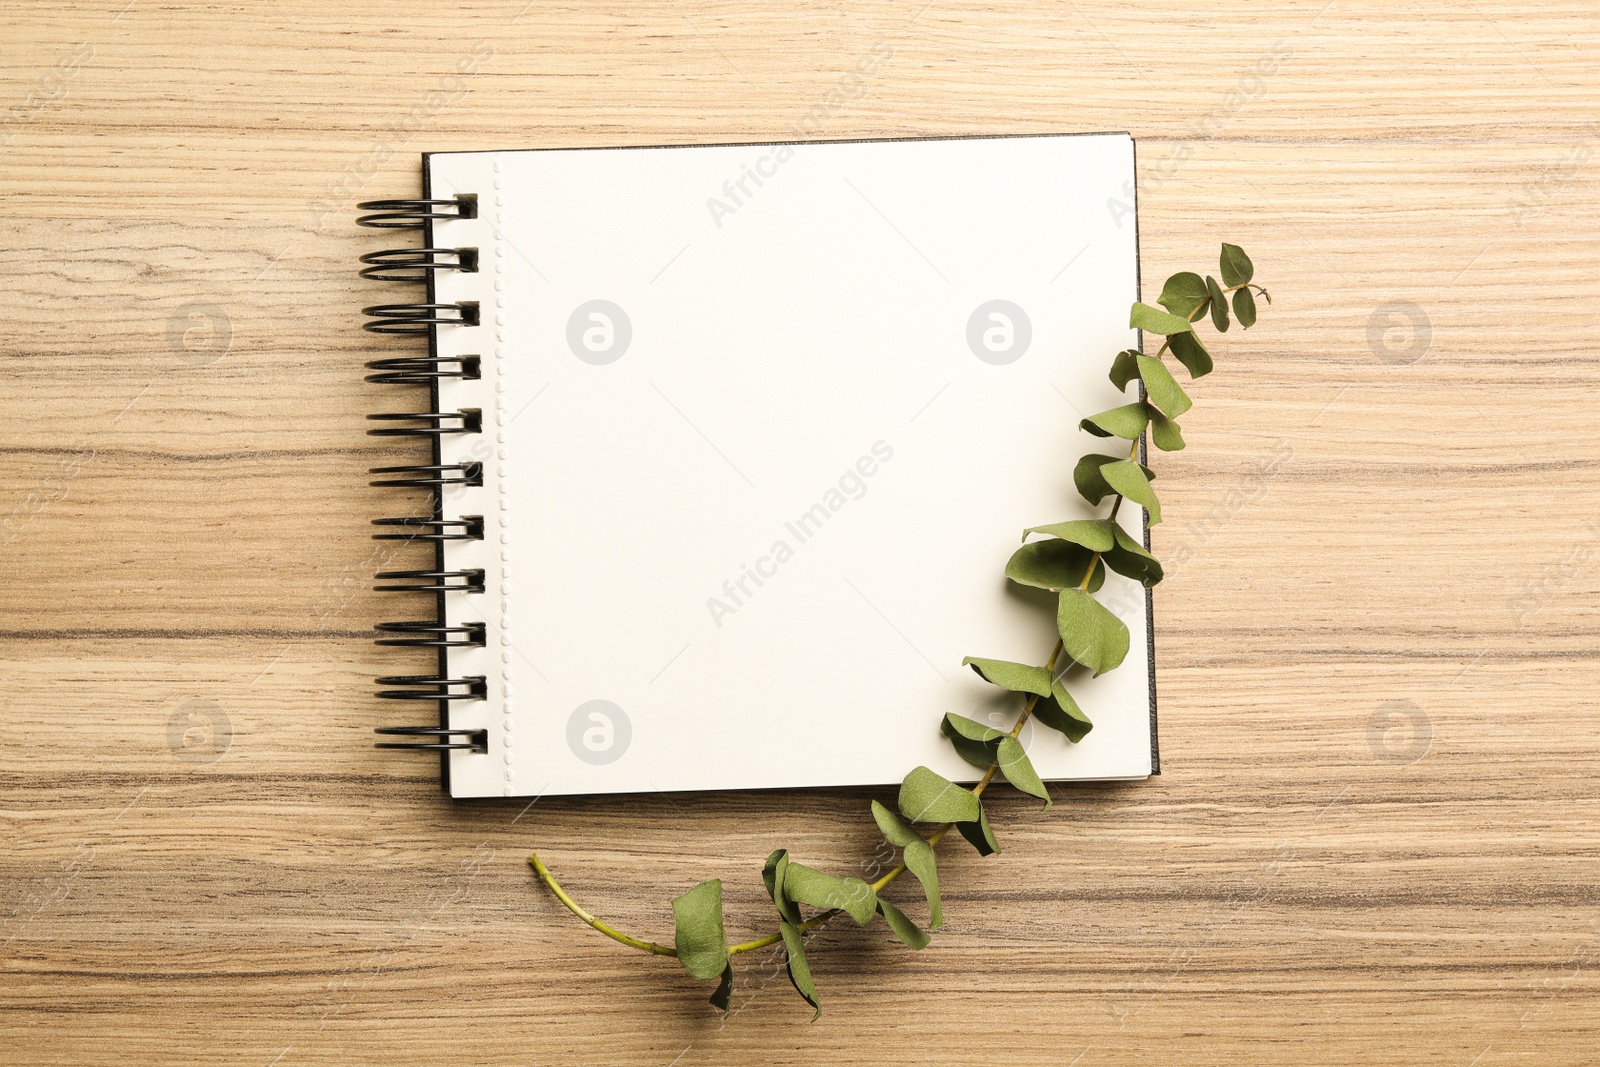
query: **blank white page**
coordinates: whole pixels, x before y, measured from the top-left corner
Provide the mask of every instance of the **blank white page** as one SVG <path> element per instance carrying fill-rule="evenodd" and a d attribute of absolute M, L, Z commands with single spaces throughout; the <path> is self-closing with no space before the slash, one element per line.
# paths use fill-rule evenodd
<path fill-rule="evenodd" d="M 451 727 L 487 730 L 488 752 L 450 755 L 451 790 L 457 797 L 889 784 L 920 763 L 958 781 L 977 777 L 939 734 L 946 711 L 1008 726 L 1021 706 L 961 665 L 967 655 L 1043 663 L 1055 642 L 1051 595 L 1010 585 L 1002 573 L 1026 526 L 1097 515 L 1073 491 L 1072 468 L 1082 453 L 1126 448 L 1079 431 L 1081 417 L 1128 400 L 1106 379 L 1112 355 L 1138 343 L 1127 310 L 1138 297 L 1133 140 L 1103 135 L 433 154 L 426 158 L 430 196 L 475 195 L 478 217 L 434 223 L 431 245 L 479 249 L 479 271 L 439 275 L 435 300 L 477 302 L 482 324 L 438 328 L 438 354 L 479 354 L 482 379 L 442 383 L 439 410 L 481 409 L 484 433 L 444 438 L 442 462 L 483 461 L 485 486 L 447 493 L 446 516 L 485 515 L 487 538 L 448 546 L 448 567 L 485 569 L 486 592 L 447 596 L 449 621 L 483 620 L 487 646 L 451 652 L 451 674 L 487 678 L 488 699 L 453 704 Z M 1042 726 L 1027 729 L 1028 751 L 1046 779 L 1141 777 L 1152 772 L 1152 688 L 1146 591 L 1112 574 L 1100 596 L 1131 628 L 1133 649 L 1121 668 L 1092 680 L 1079 668 L 1067 680 L 1095 727 L 1078 746 Z M 1143 539 L 1143 511 L 1127 505 L 1120 519 Z"/>

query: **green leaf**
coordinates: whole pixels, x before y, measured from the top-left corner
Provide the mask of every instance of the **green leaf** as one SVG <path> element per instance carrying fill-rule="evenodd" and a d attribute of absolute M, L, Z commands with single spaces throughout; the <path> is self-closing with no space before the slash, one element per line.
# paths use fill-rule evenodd
<path fill-rule="evenodd" d="M 804 950 L 803 937 L 796 925 L 785 921 L 780 924 L 780 932 L 786 947 L 786 962 L 789 977 L 796 990 L 815 1010 L 812 1021 L 821 1016 L 821 1009 Z"/>
<path fill-rule="evenodd" d="M 981 809 L 979 798 L 967 789 L 958 786 L 925 767 L 919 766 L 907 775 L 900 788 L 898 804 L 901 813 L 912 822 L 961 822 L 976 819 Z"/>
<path fill-rule="evenodd" d="M 1148 411 L 1143 403 L 1134 403 L 1111 409 L 1088 417 L 1079 422 L 1081 428 L 1096 436 L 1105 437 L 1115 436 L 1130 440 L 1139 436 L 1148 422 Z"/>
<path fill-rule="evenodd" d="M 950 715 L 941 721 L 941 732 L 951 743 L 958 755 L 969 763 L 986 771 L 996 760 L 994 739 L 983 740 L 968 736 L 951 722 Z M 991 731 L 997 739 L 1001 735 L 999 731 Z"/>
<path fill-rule="evenodd" d="M 1006 732 L 953 713 L 947 713 L 945 720 L 957 734 L 972 740 L 983 742 L 989 742 L 1003 736 Z"/>
<path fill-rule="evenodd" d="M 1074 483 L 1081 495 L 1092 505 L 1097 505 L 1113 491 L 1100 474 L 1100 468 L 1106 464 L 1120 462 L 1120 457 L 1096 453 L 1090 453 L 1079 459 L 1074 471 Z M 1157 475 L 1150 468 L 1142 467 L 1147 479 L 1153 481 Z"/>
<path fill-rule="evenodd" d="M 824 909 L 838 909 L 846 912 L 859 924 L 863 925 L 870 921 L 875 911 L 876 895 L 869 885 L 860 878 L 832 876 L 791 860 L 787 867 L 784 882 L 784 891 L 787 898 Z"/>
<path fill-rule="evenodd" d="M 709 1003 L 723 1013 L 725 1018 L 730 1008 L 733 977 L 733 970 L 730 962 L 723 971 L 720 982 L 709 998 Z"/>
<path fill-rule="evenodd" d="M 1001 738 L 998 749 L 998 760 L 1000 771 L 1011 784 L 1020 790 L 1043 800 L 1046 810 L 1051 806 L 1051 798 L 1021 744 L 1016 738 L 1006 735 Z"/>
<path fill-rule="evenodd" d="M 1241 327 L 1247 329 L 1253 326 L 1257 320 L 1257 311 L 1254 297 L 1252 291 L 1247 287 L 1236 290 L 1233 295 L 1233 309 Z"/>
<path fill-rule="evenodd" d="M 1124 350 L 1115 356 L 1109 374 L 1109 378 L 1118 390 L 1124 390 L 1128 382 L 1137 376 L 1137 365 L 1136 360 L 1139 354 L 1136 350 Z"/>
<path fill-rule="evenodd" d="M 728 967 L 727 945 L 724 930 L 721 880 L 711 880 L 701 883 L 671 901 L 676 924 L 675 944 L 680 962 L 691 975 L 699 980 L 719 977 Z"/>
<path fill-rule="evenodd" d="M 1034 693 L 1042 695 L 1049 693 L 1051 673 L 1044 668 L 1007 661 L 966 656 L 962 664 L 971 666 L 977 674 L 985 680 L 1004 689 L 1015 692 Z M 1040 542 L 1046 545 L 1053 542 Z"/>
<path fill-rule="evenodd" d="M 1069 588 L 1059 594 L 1057 624 L 1065 651 L 1075 661 L 1089 667 L 1097 676 L 1120 665 L 1129 650 L 1129 634 L 1126 626 L 1111 612 L 1086 592 Z"/>
<path fill-rule="evenodd" d="M 1192 401 L 1160 359 L 1142 355 L 1137 358 L 1138 367 L 1146 388 L 1147 395 L 1151 403 L 1170 418 L 1177 418 L 1192 407 Z"/>
<path fill-rule="evenodd" d="M 1178 423 L 1165 417 L 1158 412 L 1152 411 L 1150 427 L 1151 431 L 1151 440 L 1156 447 L 1164 451 L 1174 451 L 1183 449 L 1185 445 Z"/>
<path fill-rule="evenodd" d="M 1192 272 L 1181 272 L 1168 278 L 1158 302 L 1169 312 L 1186 320 L 1191 319 L 1196 311 L 1208 299 L 1209 290 L 1201 276 Z"/>
<path fill-rule="evenodd" d="M 1239 246 L 1224 243 L 1221 247 L 1220 268 L 1224 284 L 1230 288 L 1248 283 L 1253 279 L 1253 263 Z"/>
<path fill-rule="evenodd" d="M 877 909 L 884 917 L 888 925 L 897 937 L 912 950 L 922 950 L 930 941 L 929 935 L 916 926 L 907 916 L 891 903 L 880 898 L 877 902 Z"/>
<path fill-rule="evenodd" d="M 1111 490 L 1099 473 L 1100 467 L 1107 463 L 1118 462 L 1118 457 L 1096 453 L 1090 453 L 1081 457 L 1075 467 L 1073 477 L 1074 483 L 1080 494 L 1090 505 L 1098 505 Z"/>
<path fill-rule="evenodd" d="M 1139 581 L 1147 588 L 1159 583 L 1163 577 L 1163 571 L 1159 561 L 1134 538 L 1119 526 L 1116 531 L 1117 545 L 1103 557 L 1108 565 L 1118 573 Z"/>
<path fill-rule="evenodd" d="M 1130 310 L 1130 326 L 1149 332 L 1162 335 L 1170 335 L 1189 332 L 1192 328 L 1188 319 L 1182 316 L 1171 314 L 1142 303 L 1135 303 Z"/>
<path fill-rule="evenodd" d="M 1149 514 L 1149 521 L 1153 526 L 1161 521 L 1159 502 L 1139 464 L 1128 459 L 1105 465 L 1102 469 L 1102 475 L 1111 487 L 1126 498 L 1145 507 Z M 1116 526 L 1112 523 L 1114 536 Z"/>
<path fill-rule="evenodd" d="M 1214 278 L 1208 275 L 1205 280 L 1211 295 L 1210 310 L 1213 324 L 1219 332 L 1226 332 L 1229 328 L 1228 304 L 1226 296 Z"/>
<path fill-rule="evenodd" d="M 934 849 L 907 823 L 897 814 L 877 801 L 873 801 L 871 806 L 875 820 L 889 842 L 902 850 L 902 859 L 906 867 L 921 883 L 929 905 L 930 929 L 938 929 L 942 924 L 942 910 Z"/>
<path fill-rule="evenodd" d="M 801 921 L 798 910 L 785 893 L 784 888 L 786 871 L 789 863 L 787 850 L 779 849 L 768 856 L 763 869 L 763 879 L 768 892 L 781 916 L 784 920 L 796 924 Z"/>
<path fill-rule="evenodd" d="M 1000 852 L 999 847 L 988 821 L 986 813 L 981 807 L 977 819 L 956 823 L 956 830 L 984 857 Z"/>
<path fill-rule="evenodd" d="M 1087 567 L 1093 562 L 1094 572 L 1089 583 L 1090 591 L 1098 590 L 1104 583 L 1105 569 L 1094 552 L 1069 541 L 1053 539 L 1025 544 L 1015 552 L 1006 565 L 1006 577 L 1019 584 L 1052 590 L 1081 585 Z"/>
<path fill-rule="evenodd" d="M 1070 541 L 1093 551 L 1106 551 L 1114 544 L 1113 523 L 1106 519 L 1072 520 L 1024 529 L 1024 536 L 1037 533 Z"/>
<path fill-rule="evenodd" d="M 1198 335 L 1190 333 L 1173 335 L 1169 340 L 1169 347 L 1175 357 L 1186 367 L 1193 379 L 1209 374 L 1213 368 L 1213 360 Z"/>
<path fill-rule="evenodd" d="M 1054 684 L 1050 698 L 1041 698 L 1035 705 L 1033 717 L 1045 725 L 1062 733 L 1073 743 L 1077 743 L 1091 731 L 1092 723 L 1058 679 Z"/>

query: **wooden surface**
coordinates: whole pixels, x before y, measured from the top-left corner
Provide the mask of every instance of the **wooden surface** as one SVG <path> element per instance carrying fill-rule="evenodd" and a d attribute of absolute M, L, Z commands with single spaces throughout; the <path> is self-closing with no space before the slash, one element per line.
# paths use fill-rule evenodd
<path fill-rule="evenodd" d="M 549 3 L 192 5 L 10 3 L 0 38 L 3 421 L 0 450 L 5 745 L 0 750 L 0 1057 L 9 1063 L 440 1064 L 1119 1063 L 1579 1064 L 1600 1057 L 1600 810 L 1597 388 L 1600 22 L 1591 3 L 1292 2 L 1227 7 L 1113 2 L 930 4 Z M 393 453 L 365 435 L 364 414 L 392 402 L 358 370 L 384 346 L 358 329 L 357 254 L 393 243 L 351 224 L 355 199 L 416 194 L 421 150 L 784 138 L 807 115 L 820 137 L 1130 129 L 1139 140 L 1145 296 L 1171 271 L 1213 262 L 1220 238 L 1246 245 L 1276 300 L 1256 331 L 1229 334 L 1186 422 L 1189 450 L 1160 458 L 1169 580 L 1156 593 L 1164 775 L 1148 784 L 1066 787 L 1047 816 L 1013 796 L 994 802 L 1007 852 L 984 862 L 957 848 L 943 862 L 948 929 L 918 956 L 876 931 L 829 930 L 812 953 L 828 1011 L 815 1025 L 782 976 L 748 956 L 726 1025 L 673 962 L 634 955 L 577 924 L 535 885 L 523 859 L 536 846 L 585 901 L 626 928 L 670 938 L 669 896 L 708 876 L 727 879 L 731 927 L 745 937 L 768 928 L 758 864 L 779 843 L 811 859 L 871 853 L 868 792 L 450 804 L 421 762 L 372 750 L 370 678 L 398 662 L 369 643 L 371 622 L 394 610 L 366 589 L 379 561 L 366 521 L 394 505 L 364 472 Z M 845 98 L 840 79 L 880 41 L 893 56 Z"/>

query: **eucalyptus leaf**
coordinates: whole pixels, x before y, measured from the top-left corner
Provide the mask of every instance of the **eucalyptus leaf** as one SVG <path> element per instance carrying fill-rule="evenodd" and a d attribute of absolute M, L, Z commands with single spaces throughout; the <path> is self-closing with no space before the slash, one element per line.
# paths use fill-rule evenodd
<path fill-rule="evenodd" d="M 1035 705 L 1033 717 L 1049 727 L 1065 735 L 1070 742 L 1077 743 L 1092 730 L 1092 723 L 1060 681 L 1056 679 L 1050 697 L 1040 699 Z"/>
<path fill-rule="evenodd" d="M 733 979 L 733 969 L 730 961 L 725 967 L 718 985 L 709 998 L 709 1003 L 723 1013 L 725 1018 L 730 1008 Z"/>
<path fill-rule="evenodd" d="M 1105 437 L 1115 436 L 1130 440 L 1139 436 L 1148 422 L 1148 408 L 1142 403 L 1133 403 L 1108 410 L 1085 418 L 1079 423 L 1082 429 L 1096 436 Z"/>
<path fill-rule="evenodd" d="M 1247 329 L 1253 326 L 1257 319 L 1257 310 L 1253 292 L 1246 286 L 1235 291 L 1233 295 L 1233 309 L 1241 327 Z"/>
<path fill-rule="evenodd" d="M 1192 407 L 1192 401 L 1160 359 L 1141 355 L 1137 359 L 1140 376 L 1144 382 L 1149 402 L 1170 418 L 1177 418 Z"/>
<path fill-rule="evenodd" d="M 699 980 L 719 977 L 728 967 L 727 945 L 724 930 L 721 880 L 711 880 L 702 883 L 672 900 L 676 926 L 675 944 L 680 962 L 691 975 Z"/>
<path fill-rule="evenodd" d="M 1096 674 L 1102 674 L 1119 666 L 1128 652 L 1130 639 L 1127 626 L 1089 593 L 1069 588 L 1059 594 L 1057 624 L 1065 651 L 1075 661 L 1088 667 Z"/>
<path fill-rule="evenodd" d="M 986 812 L 980 807 L 977 819 L 956 823 L 956 830 L 984 857 L 1000 852 L 999 846 L 988 821 Z"/>
<path fill-rule="evenodd" d="M 1087 587 L 1094 592 L 1104 584 L 1105 568 L 1094 552 L 1070 541 L 1053 539 L 1025 544 L 1014 553 L 1006 565 L 1006 577 L 1019 584 L 1052 590 L 1081 586 L 1087 569 L 1092 562 L 1094 570 Z"/>
<path fill-rule="evenodd" d="M 1142 303 L 1135 303 L 1130 312 L 1129 326 L 1160 335 L 1170 335 L 1187 332 L 1193 328 L 1186 317 L 1168 313 Z"/>
<path fill-rule="evenodd" d="M 969 763 L 986 771 L 996 760 L 996 747 L 993 740 L 985 741 L 966 736 L 951 723 L 948 715 L 941 723 L 941 733 L 949 740 L 959 756 Z M 998 731 L 994 731 L 996 737 L 1000 736 Z"/>
<path fill-rule="evenodd" d="M 1115 355 L 1108 377 L 1118 390 L 1124 390 L 1129 382 L 1138 375 L 1137 360 L 1139 353 L 1135 350 L 1125 350 Z"/>
<path fill-rule="evenodd" d="M 993 741 L 1005 735 L 1003 731 L 968 718 L 948 712 L 944 719 L 957 734 L 972 740 L 983 742 Z"/>
<path fill-rule="evenodd" d="M 902 850 L 902 860 L 909 871 L 921 884 L 928 902 L 930 929 L 938 929 L 942 924 L 942 911 L 935 853 L 932 847 L 907 823 L 897 814 L 877 801 L 873 801 L 871 806 L 875 820 L 889 842 Z"/>
<path fill-rule="evenodd" d="M 1102 467 L 1102 476 L 1118 493 L 1147 509 L 1150 523 L 1154 525 L 1161 521 L 1159 502 L 1140 465 L 1130 460 L 1125 460 Z M 1113 524 L 1113 537 L 1116 526 Z"/>
<path fill-rule="evenodd" d="M 1063 539 L 1080 545 L 1092 551 L 1107 551 L 1114 543 L 1113 523 L 1106 519 L 1072 520 L 1024 529 L 1024 536 L 1035 533 Z"/>
<path fill-rule="evenodd" d="M 786 948 L 786 964 L 789 977 L 796 990 L 815 1010 L 812 1021 L 821 1016 L 821 1009 L 804 950 L 803 937 L 796 925 L 785 921 L 780 924 L 780 932 Z"/>
<path fill-rule="evenodd" d="M 1098 505 L 1105 496 L 1111 493 L 1111 489 L 1104 481 L 1099 472 L 1102 465 L 1117 461 L 1118 457 L 1097 453 L 1090 453 L 1081 457 L 1075 466 L 1073 475 L 1074 483 L 1081 496 L 1092 505 Z"/>
<path fill-rule="evenodd" d="M 1178 423 L 1165 417 L 1158 412 L 1152 411 L 1150 426 L 1152 443 L 1158 448 L 1164 451 L 1173 451 L 1182 450 L 1185 445 Z"/>
<path fill-rule="evenodd" d="M 1000 771 L 1011 784 L 1020 790 L 1043 800 L 1046 810 L 1052 805 L 1049 794 L 1028 757 L 1022 745 L 1016 738 L 1006 735 L 1001 738 L 998 748 L 998 760 Z"/>
<path fill-rule="evenodd" d="M 1205 280 L 1211 296 L 1210 310 L 1213 324 L 1219 332 L 1226 332 L 1229 328 L 1228 301 L 1225 294 L 1214 278 L 1208 275 Z"/>
<path fill-rule="evenodd" d="M 1007 661 L 966 656 L 962 664 L 971 666 L 977 674 L 985 680 L 1004 689 L 1015 692 L 1048 694 L 1051 682 L 1051 673 L 1044 668 Z M 1038 544 L 1049 544 L 1054 542 L 1041 542 Z"/>
<path fill-rule="evenodd" d="M 875 912 L 876 894 L 868 884 L 860 878 L 832 876 L 793 861 L 788 864 L 784 880 L 784 893 L 789 899 L 824 909 L 837 909 L 846 912 L 859 924 L 863 925 L 870 921 Z"/>
<path fill-rule="evenodd" d="M 1209 291 L 1202 277 L 1194 272 L 1181 272 L 1168 278 L 1158 302 L 1171 313 L 1187 320 L 1192 318 L 1195 312 L 1209 298 Z"/>
<path fill-rule="evenodd" d="M 1220 268 L 1224 284 L 1231 288 L 1248 283 L 1253 279 L 1253 263 L 1239 246 L 1223 243 L 1221 247 Z"/>
<path fill-rule="evenodd" d="M 913 950 L 922 950 L 930 941 L 929 934 L 923 931 L 894 905 L 880 897 L 877 901 L 877 909 L 884 917 L 886 922 L 897 938 Z"/>
<path fill-rule="evenodd" d="M 1080 458 L 1074 470 L 1074 483 L 1080 494 L 1092 505 L 1097 505 L 1113 491 L 1100 474 L 1100 468 L 1106 464 L 1122 461 L 1120 457 L 1098 453 L 1090 453 Z M 1142 467 L 1147 479 L 1153 481 L 1157 475 L 1148 467 Z"/>
<path fill-rule="evenodd" d="M 1174 355 L 1185 367 L 1194 379 L 1210 373 L 1213 368 L 1212 358 L 1197 334 L 1189 333 L 1172 335 L 1169 339 L 1169 347 Z"/>
<path fill-rule="evenodd" d="M 1164 575 L 1159 561 L 1134 538 L 1119 526 L 1117 530 L 1117 545 L 1103 556 L 1105 562 L 1118 573 L 1139 581 L 1147 588 L 1159 583 Z"/>
<path fill-rule="evenodd" d="M 787 850 L 779 849 L 768 856 L 763 869 L 763 879 L 769 894 L 782 918 L 786 921 L 797 924 L 801 921 L 798 909 L 785 893 L 784 886 L 787 867 L 789 863 Z"/>
<path fill-rule="evenodd" d="M 981 811 L 980 799 L 970 791 L 951 782 L 925 767 L 919 766 L 907 775 L 900 788 L 898 804 L 901 813 L 912 822 L 962 822 L 976 819 Z"/>

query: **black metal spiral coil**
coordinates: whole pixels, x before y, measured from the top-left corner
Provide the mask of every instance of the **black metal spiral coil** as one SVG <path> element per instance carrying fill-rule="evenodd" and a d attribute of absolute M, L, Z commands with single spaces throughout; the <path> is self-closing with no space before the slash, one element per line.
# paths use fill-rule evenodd
<path fill-rule="evenodd" d="M 459 519 L 446 520 L 430 518 L 400 517 L 374 519 L 372 525 L 399 528 L 401 532 L 378 533 L 371 536 L 376 540 L 442 541 L 483 540 L 484 524 L 482 516 L 464 516 Z M 410 532 L 417 529 L 424 532 Z"/>
<path fill-rule="evenodd" d="M 406 357 L 375 360 L 365 364 L 368 369 L 379 372 L 367 375 L 365 381 L 383 384 L 413 384 L 428 385 L 437 380 L 448 379 L 476 380 L 481 378 L 481 362 L 478 356 L 457 356 L 453 357 Z"/>
<path fill-rule="evenodd" d="M 378 359 L 367 363 L 369 383 L 427 387 L 426 410 L 372 414 L 367 418 L 382 424 L 367 431 L 377 437 L 428 439 L 432 456 L 425 462 L 374 467 L 372 486 L 428 491 L 431 501 L 424 515 L 374 519 L 374 540 L 428 543 L 433 549 L 432 567 L 378 572 L 376 591 L 422 593 L 434 598 L 433 618 L 377 623 L 379 646 L 431 649 L 437 658 L 436 673 L 378 677 L 380 700 L 432 703 L 438 708 L 438 725 L 379 726 L 376 733 L 412 739 L 377 742 L 379 748 L 441 753 L 441 781 L 448 787 L 449 764 L 443 758 L 455 751 L 486 752 L 487 731 L 450 728 L 448 711 L 452 703 L 484 700 L 488 685 L 484 676 L 453 676 L 449 669 L 449 650 L 486 646 L 486 625 L 481 622 L 446 623 L 445 596 L 451 593 L 479 594 L 485 590 L 485 573 L 479 569 L 446 569 L 444 548 L 447 542 L 484 540 L 483 516 L 443 517 L 444 492 L 453 488 L 482 486 L 482 464 L 468 462 L 444 463 L 441 444 L 444 437 L 482 433 L 482 414 L 479 410 L 443 411 L 439 405 L 440 381 L 481 379 L 481 360 L 477 355 L 440 356 L 436 343 L 439 327 L 471 327 L 480 324 L 478 304 L 437 302 L 433 281 L 442 271 L 477 272 L 479 263 L 478 248 L 434 247 L 431 237 L 435 221 L 477 218 L 477 202 L 473 195 L 431 200 L 374 200 L 359 204 L 358 224 L 371 228 L 424 230 L 423 247 L 379 250 L 361 255 L 360 276 L 376 282 L 424 284 L 427 294 L 422 302 L 379 304 L 364 308 L 364 329 L 373 333 L 428 339 L 428 352 Z"/>
<path fill-rule="evenodd" d="M 482 464 L 476 463 L 443 465 L 408 465 L 371 468 L 368 473 L 400 476 L 370 481 L 369 486 L 406 488 L 413 487 L 438 487 L 456 485 L 482 487 Z"/>
<path fill-rule="evenodd" d="M 357 223 L 366 227 L 386 229 L 424 229 L 432 220 L 469 219 L 477 217 L 476 196 L 458 196 L 450 199 L 380 200 L 359 203 L 356 208 L 370 213 L 358 216 Z"/>
<path fill-rule="evenodd" d="M 457 434 L 476 434 L 482 432 L 481 412 L 473 409 L 455 412 L 413 412 L 371 414 L 366 417 L 370 420 L 393 422 L 414 422 L 423 424 L 419 426 L 389 426 L 368 430 L 368 434 L 373 436 L 436 437 Z"/>
<path fill-rule="evenodd" d="M 475 326 L 479 324 L 479 307 L 473 302 L 445 303 L 429 303 L 375 305 L 364 308 L 362 313 L 372 318 L 362 326 L 368 331 L 378 333 L 428 335 L 433 327 L 441 325 Z"/>
<path fill-rule="evenodd" d="M 470 622 L 459 626 L 447 626 L 435 620 L 379 622 L 375 627 L 380 633 L 398 635 L 375 639 L 377 645 L 389 647 L 429 647 L 438 649 L 484 647 L 487 642 L 485 623 Z"/>
<path fill-rule="evenodd" d="M 443 727 L 398 726 L 376 728 L 375 732 L 382 735 L 393 735 L 435 737 L 445 739 L 464 738 L 464 741 L 444 740 L 433 742 L 378 742 L 374 746 L 381 749 L 394 749 L 414 751 L 431 751 L 446 752 L 456 750 L 464 750 L 483 753 L 487 751 L 487 730 L 456 730 Z"/>
<path fill-rule="evenodd" d="M 457 679 L 433 675 L 415 676 L 390 676 L 377 678 L 377 684 L 382 685 L 411 687 L 402 689 L 380 689 L 376 694 L 379 698 L 399 700 L 442 700 L 483 699 L 487 693 L 487 679 L 483 676 L 471 676 Z"/>
<path fill-rule="evenodd" d="M 372 280 L 410 282 L 426 281 L 433 271 L 452 270 L 473 273 L 478 271 L 478 250 L 474 248 L 405 248 L 384 250 L 363 254 L 359 261 L 368 265 L 359 272 L 361 276 Z"/>
<path fill-rule="evenodd" d="M 485 589 L 485 570 L 473 568 L 461 570 L 411 570 L 378 572 L 374 577 L 380 582 L 392 582 L 401 584 L 378 584 L 373 587 L 374 591 L 389 592 L 418 592 L 437 593 L 456 592 L 483 593 Z"/>

